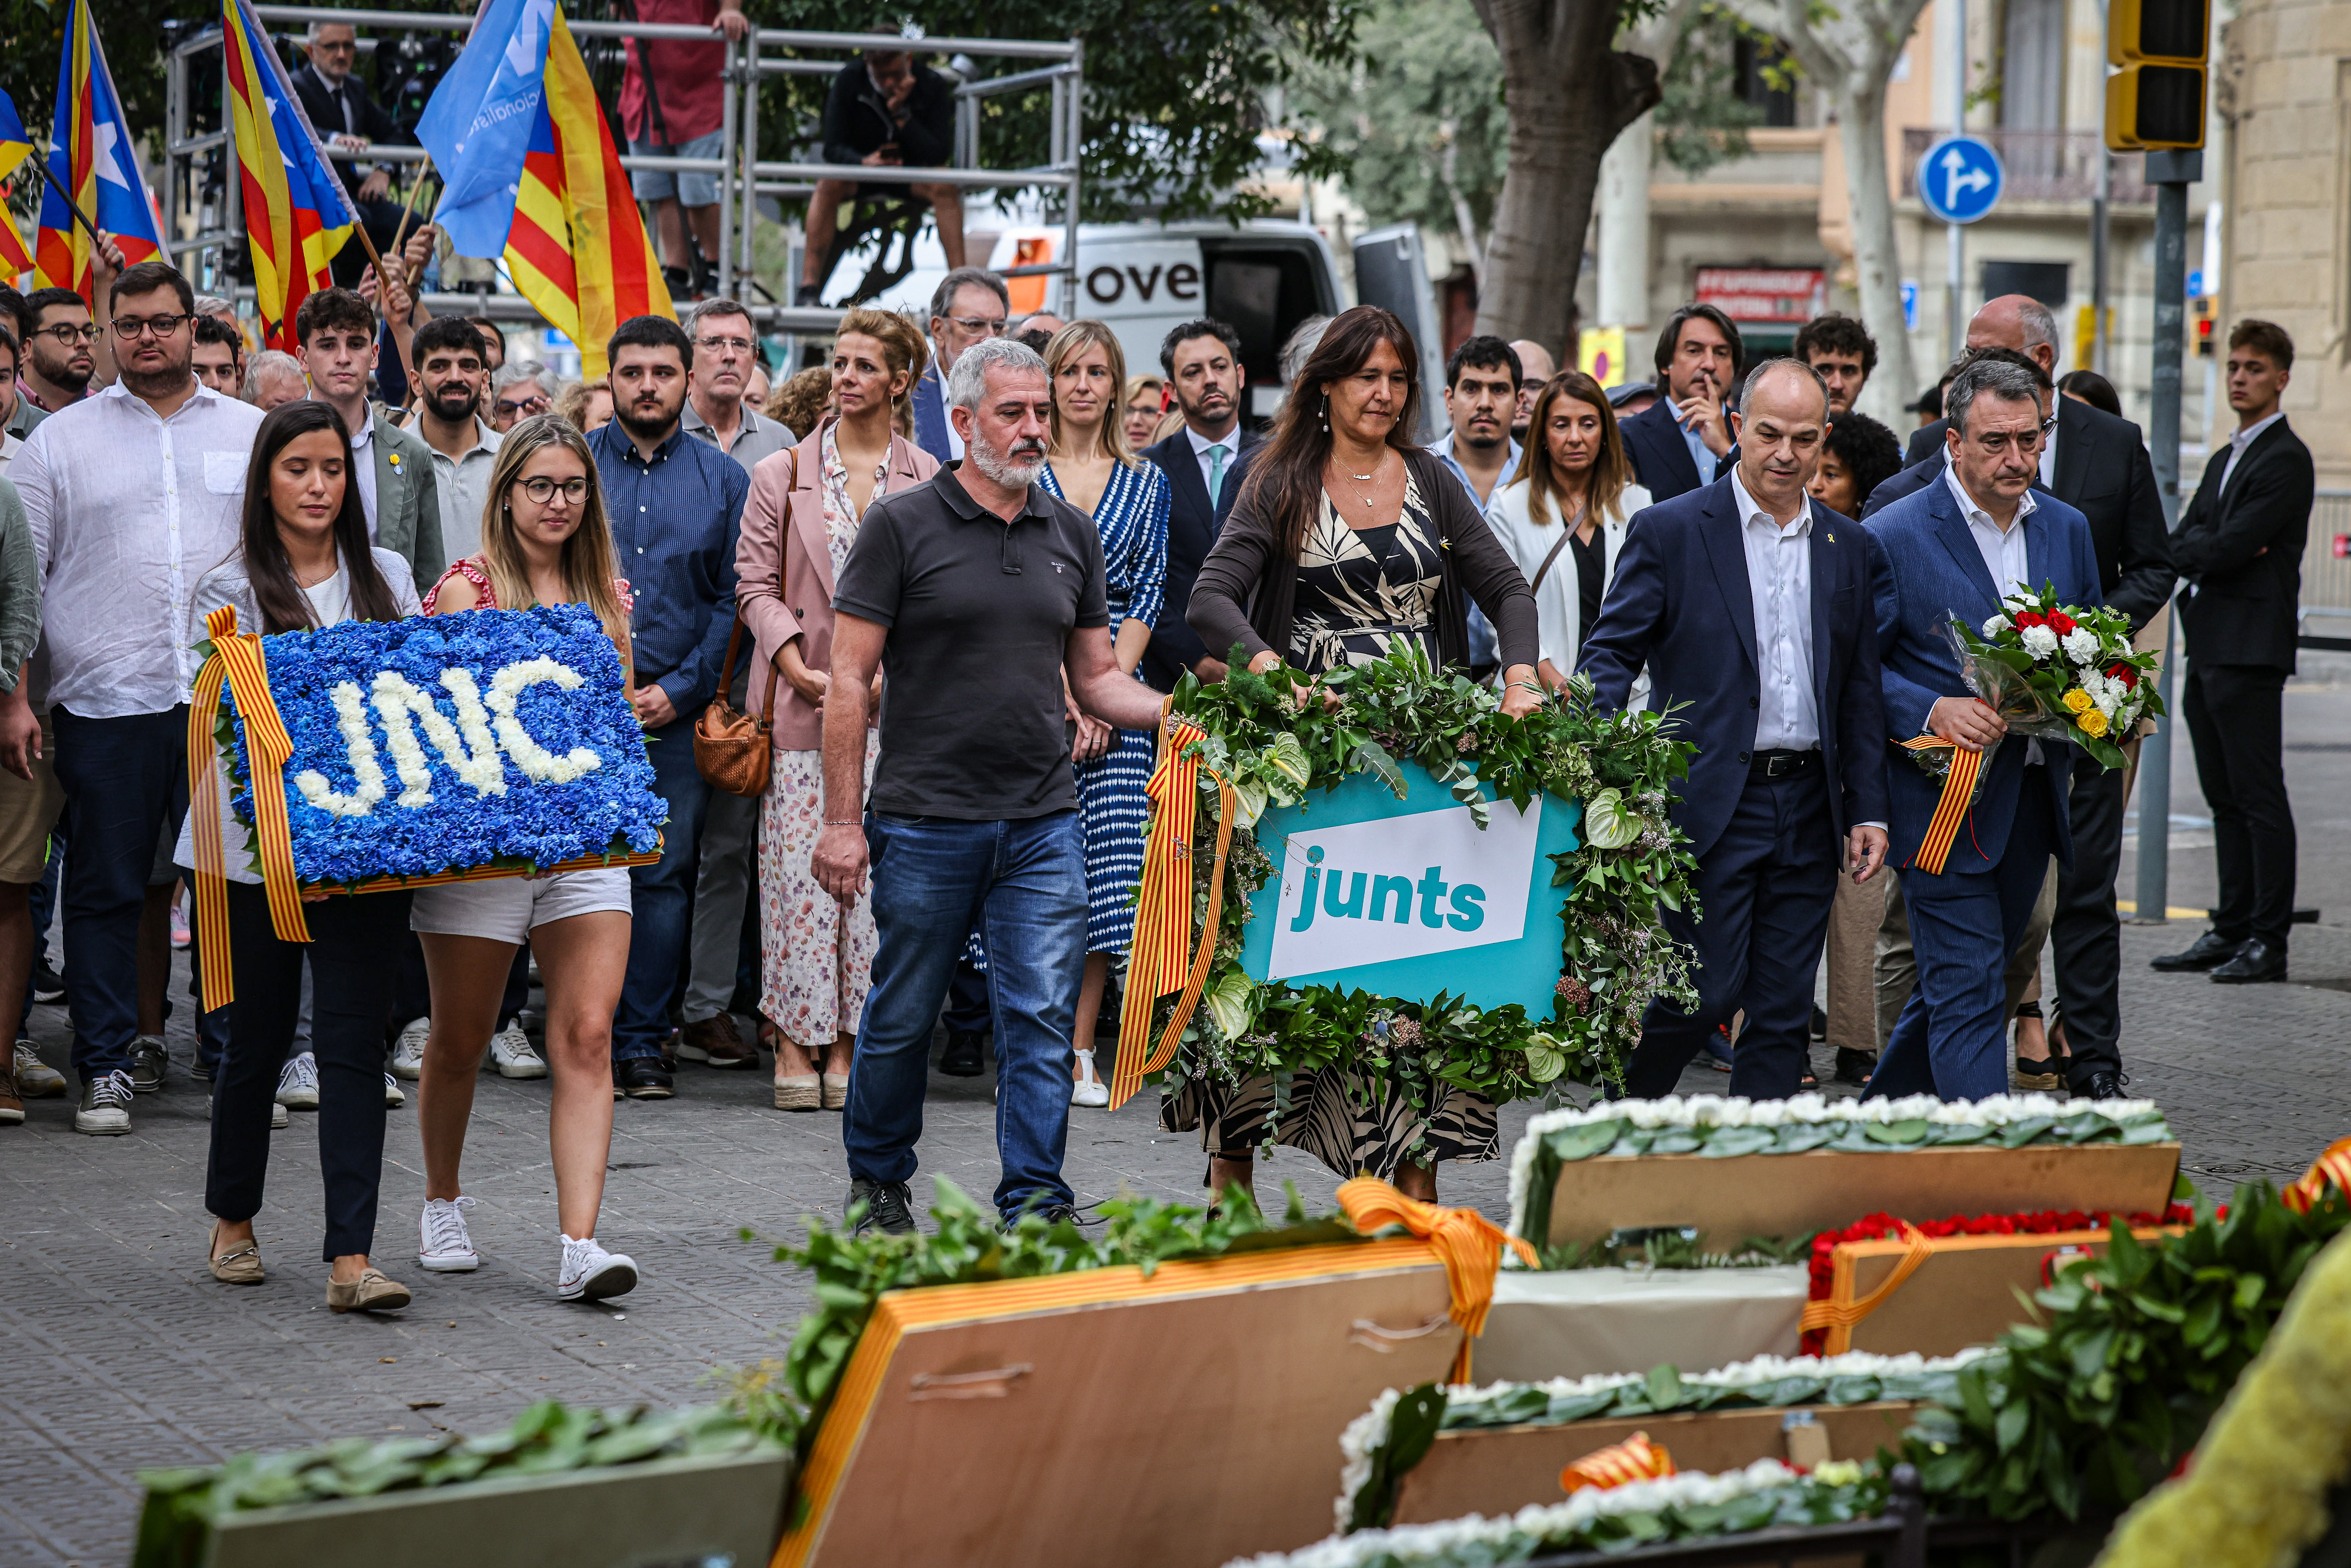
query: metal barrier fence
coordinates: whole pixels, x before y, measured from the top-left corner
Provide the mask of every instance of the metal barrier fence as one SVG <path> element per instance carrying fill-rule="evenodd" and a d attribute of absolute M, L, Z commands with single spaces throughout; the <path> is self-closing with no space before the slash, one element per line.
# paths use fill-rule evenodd
<path fill-rule="evenodd" d="M 2308 646 L 2351 650 L 2351 491 L 2329 490 L 2316 492 L 2303 562 L 2299 614 L 2301 640 Z"/>
<path fill-rule="evenodd" d="M 1060 255 L 1049 265 L 1012 268 L 1006 277 L 1075 272 L 1081 187 L 1082 47 L 1080 41 L 934 38 L 761 28 L 738 43 L 695 26 L 566 20 L 579 37 L 721 42 L 726 53 L 721 156 L 715 159 L 622 155 L 623 169 L 715 174 L 720 191 L 720 255 L 714 257 L 719 294 L 731 296 L 753 267 L 753 218 L 759 195 L 805 196 L 824 178 L 867 184 L 932 183 L 986 189 L 1045 188 L 1061 193 L 1065 234 Z M 837 74 L 846 59 L 801 57 L 769 51 L 821 51 L 853 58 L 860 51 L 911 47 L 927 54 L 1045 61 L 1038 68 L 1000 77 L 964 79 L 956 87 L 955 165 L 941 168 L 761 161 L 757 156 L 759 84 L 765 77 Z M 167 232 L 185 270 L 205 291 L 249 299 L 253 289 L 237 286 L 225 266 L 246 230 L 225 79 L 215 128 L 197 131 L 190 89 L 190 61 L 222 46 L 222 31 L 214 26 L 180 42 L 167 60 L 165 156 L 160 196 Z M 1040 88 L 1050 90 L 1047 162 L 1024 168 L 988 171 L 978 166 L 979 113 L 983 99 Z M 334 22 L 384 31 L 467 31 L 474 16 L 261 4 L 255 8 L 265 24 Z M 842 314 L 836 308 L 796 308 L 787 303 L 755 307 L 762 324 L 788 331 L 829 332 Z M 427 308 L 480 309 L 506 319 L 538 319 L 520 295 L 492 295 L 486 302 L 470 295 L 428 296 Z M 373 162 L 421 163 L 429 157 L 422 147 L 375 144 L 363 156 Z M 216 212 L 204 203 L 206 161 L 223 159 L 222 200 Z"/>

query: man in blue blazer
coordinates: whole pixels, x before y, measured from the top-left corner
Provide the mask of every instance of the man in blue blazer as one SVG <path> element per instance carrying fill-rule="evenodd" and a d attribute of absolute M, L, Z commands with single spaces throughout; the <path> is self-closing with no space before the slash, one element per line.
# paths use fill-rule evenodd
<path fill-rule="evenodd" d="M 1219 320 L 1202 319 L 1177 324 L 1163 340 L 1160 361 L 1186 425 L 1140 454 L 1167 474 L 1170 490 L 1164 608 L 1143 658 L 1141 673 L 1149 685 L 1169 693 L 1187 671 L 1207 683 L 1222 679 L 1226 649 L 1207 649 L 1186 617 L 1199 570 L 1240 492 L 1244 472 L 1260 437 L 1240 426 L 1240 394 L 1246 380 L 1238 330 Z"/>
<path fill-rule="evenodd" d="M 1877 513 L 1869 526 L 1878 547 L 1876 593 L 1888 743 L 1893 857 L 1907 912 L 1919 977 L 1869 1083 L 1871 1095 L 1933 1092 L 1950 1101 L 2006 1093 L 2004 968 L 2022 938 L 2053 856 L 2072 866 L 2066 787 L 2074 749 L 2064 743 L 2005 739 L 2006 722 L 1969 691 L 1947 632 L 1954 620 L 1973 631 L 1998 613 L 2008 593 L 2048 586 L 2060 602 L 2082 607 L 2104 602 L 2089 526 L 2081 511 L 2032 486 L 2047 426 L 2033 374 L 2016 365 L 1983 359 L 1963 368 L 1946 392 L 1948 466 L 1941 479 Z M 1912 762 L 1900 742 L 1931 733 L 1971 752 L 1998 745 L 1939 873 L 1915 863 L 1944 786 Z"/>
<path fill-rule="evenodd" d="M 1658 502 L 1711 486 L 1738 459 L 1728 413 L 1745 364 L 1744 344 L 1737 327 L 1719 307 L 1690 303 L 1676 312 L 1660 333 L 1653 354 L 1660 396 L 1649 407 L 1620 423 L 1619 431 L 1636 479 Z"/>
<path fill-rule="evenodd" d="M 1772 360 L 1749 378 L 1734 416 L 1739 462 L 1715 484 L 1644 510 L 1634 518 L 1609 592 L 1579 661 L 1604 707 L 1621 708 L 1645 664 L 1669 728 L 1699 748 L 1671 813 L 1695 854 L 1699 917 L 1668 911 L 1667 929 L 1695 953 L 1698 1009 L 1653 1002 L 1626 1075 L 1629 1092 L 1644 1098 L 1670 1093 L 1711 1032 L 1742 1008 L 1747 1019 L 1732 1061 L 1732 1093 L 1767 1099 L 1798 1092 L 1803 1074 L 1813 985 L 1841 868 L 1865 881 L 1881 866 L 1887 847 L 1885 729 L 1871 589 L 1873 552 L 1867 530 L 1806 497 L 1828 431 L 1828 389 L 1817 372 L 1795 360 Z"/>
<path fill-rule="evenodd" d="M 947 419 L 944 391 L 948 372 L 964 350 L 1006 330 L 1009 293 L 1003 279 L 982 267 L 964 267 L 950 270 L 935 290 L 927 323 L 933 351 L 911 394 L 915 444 L 945 465 L 961 461 L 962 447 Z"/>

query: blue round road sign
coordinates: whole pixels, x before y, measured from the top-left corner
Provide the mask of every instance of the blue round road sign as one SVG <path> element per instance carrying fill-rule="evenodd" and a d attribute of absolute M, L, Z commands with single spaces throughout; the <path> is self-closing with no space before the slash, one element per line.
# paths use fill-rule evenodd
<path fill-rule="evenodd" d="M 2003 169 L 1999 157 L 1987 142 L 1974 136 L 1950 136 L 1936 142 L 1921 156 L 1916 182 L 1923 204 L 1933 216 L 1949 223 L 1970 224 L 1987 216 L 1997 204 L 2004 183 Z"/>

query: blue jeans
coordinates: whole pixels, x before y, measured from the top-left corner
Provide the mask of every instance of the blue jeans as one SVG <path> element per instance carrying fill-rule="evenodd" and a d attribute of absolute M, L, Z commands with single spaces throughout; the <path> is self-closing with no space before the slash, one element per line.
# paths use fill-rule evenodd
<path fill-rule="evenodd" d="M 1061 1174 L 1071 1088 L 1073 1018 L 1084 967 L 1088 908 L 1081 817 L 1074 810 L 1025 821 L 979 821 L 867 814 L 866 826 L 878 946 L 853 1061 L 842 1130 L 852 1177 L 884 1182 L 908 1182 L 915 1173 L 931 1035 L 968 934 L 977 923 L 988 956 L 992 1020 L 998 1063 L 997 1129 L 1002 1174 L 994 1198 L 1002 1214 L 1073 1201 Z"/>
<path fill-rule="evenodd" d="M 653 789 L 668 805 L 661 860 L 655 864 L 632 868 L 632 929 L 627 967 L 611 1036 L 612 1059 L 658 1056 L 671 1028 L 668 1013 L 686 961 L 701 828 L 711 789 L 695 767 L 692 737 L 698 708 L 644 736 L 654 775 Z"/>
<path fill-rule="evenodd" d="M 61 706 L 53 711 L 57 774 L 67 796 L 68 853 L 61 885 L 67 960 L 74 977 L 68 999 L 74 1030 L 72 1065 L 81 1080 L 128 1068 L 137 1024 L 137 939 L 158 840 L 167 821 L 176 827 L 189 805 L 186 753 L 187 708 L 183 705 L 162 713 L 99 719 L 78 717 Z"/>

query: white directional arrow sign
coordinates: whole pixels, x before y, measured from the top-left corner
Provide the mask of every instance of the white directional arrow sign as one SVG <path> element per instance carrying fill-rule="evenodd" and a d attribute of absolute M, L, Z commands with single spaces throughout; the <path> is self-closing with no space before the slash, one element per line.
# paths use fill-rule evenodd
<path fill-rule="evenodd" d="M 2003 171 L 1998 156 L 1987 142 L 1970 135 L 1942 139 L 1928 149 L 1920 161 L 1917 184 L 1921 202 L 1935 217 L 1949 223 L 1971 224 L 1989 214 L 1998 202 L 2004 183 Z"/>

